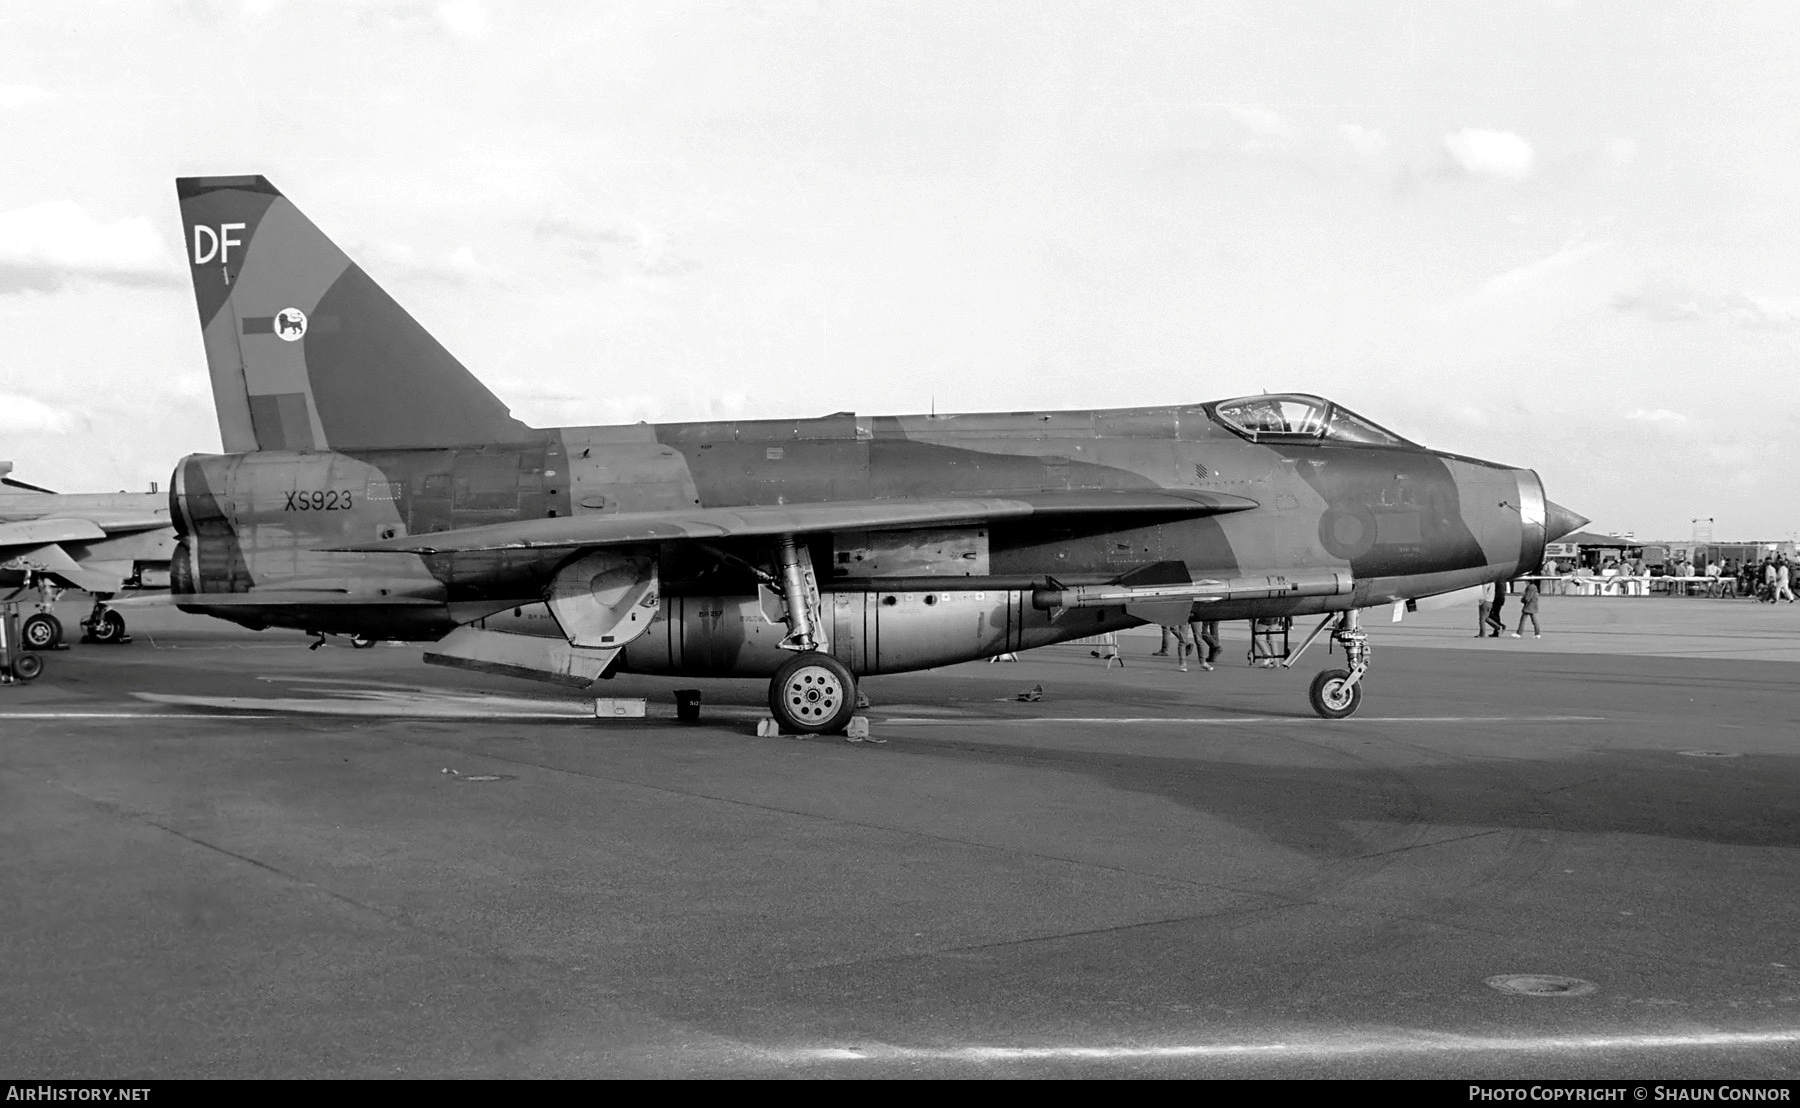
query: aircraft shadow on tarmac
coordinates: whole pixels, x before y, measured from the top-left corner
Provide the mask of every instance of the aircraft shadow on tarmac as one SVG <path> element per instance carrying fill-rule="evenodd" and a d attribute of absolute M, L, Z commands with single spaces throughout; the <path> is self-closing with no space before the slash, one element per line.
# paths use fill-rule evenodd
<path fill-rule="evenodd" d="M 1635 835 L 1733 846 L 1800 848 L 1800 783 L 1790 759 L 1756 755 L 1725 759 L 1685 758 L 1671 751 L 1596 752 L 1547 766 L 1482 758 L 1394 767 L 1351 753 L 1341 740 L 1307 744 L 1310 760 L 1334 763 L 1302 767 L 1253 761 L 1040 749 L 957 739 L 928 745 L 977 761 L 1010 765 L 1026 762 L 1087 777 L 1104 786 L 1167 800 L 1244 828 L 1277 844 L 1325 861 L 1353 859 L 1396 848 L 1388 836 L 1366 837 L 1355 828 L 1423 826 L 1586 835 Z M 1290 742 L 1265 736 L 1260 742 Z"/>

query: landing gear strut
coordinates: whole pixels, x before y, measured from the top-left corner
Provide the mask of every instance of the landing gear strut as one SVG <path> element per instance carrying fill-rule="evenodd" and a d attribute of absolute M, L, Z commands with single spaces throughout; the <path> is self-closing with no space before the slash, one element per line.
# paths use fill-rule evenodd
<path fill-rule="evenodd" d="M 821 650 L 825 639 L 819 629 L 819 616 L 816 585 L 813 581 L 809 554 L 799 548 L 793 535 L 782 535 L 779 539 L 777 553 L 781 591 L 786 605 L 786 619 L 790 632 L 778 646 L 783 649 L 805 652 Z"/>
<path fill-rule="evenodd" d="M 1315 713 L 1326 719 L 1343 719 L 1355 714 L 1363 699 L 1362 679 L 1369 667 L 1372 653 L 1367 633 L 1358 626 L 1356 609 L 1327 616 L 1283 665 L 1289 668 L 1321 633 L 1329 629 L 1331 640 L 1343 647 L 1349 669 L 1327 669 L 1316 675 L 1309 688 L 1309 700 Z"/>
<path fill-rule="evenodd" d="M 789 534 L 778 538 L 775 561 L 789 632 L 778 645 L 797 654 L 780 666 L 770 682 L 769 707 L 781 730 L 820 735 L 842 731 L 849 722 L 858 700 L 855 678 L 847 667 L 829 654 L 818 591 L 808 551 Z"/>

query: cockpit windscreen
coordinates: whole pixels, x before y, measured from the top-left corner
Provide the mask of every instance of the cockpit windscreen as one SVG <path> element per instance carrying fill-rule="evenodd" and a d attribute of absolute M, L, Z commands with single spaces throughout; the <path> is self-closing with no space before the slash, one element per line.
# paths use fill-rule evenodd
<path fill-rule="evenodd" d="M 1409 442 L 1341 406 L 1319 397 L 1302 394 L 1271 394 L 1224 401 L 1214 405 L 1213 415 L 1229 429 L 1254 441 L 1293 441 L 1318 440 L 1386 446 L 1408 446 Z"/>

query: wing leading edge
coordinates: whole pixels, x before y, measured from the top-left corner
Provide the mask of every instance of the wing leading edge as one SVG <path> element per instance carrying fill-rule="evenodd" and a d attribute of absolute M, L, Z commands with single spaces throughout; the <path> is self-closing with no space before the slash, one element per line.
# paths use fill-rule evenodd
<path fill-rule="evenodd" d="M 854 529 L 927 527 L 954 524 L 978 525 L 1033 517 L 1118 515 L 1189 517 L 1242 511 L 1258 507 L 1257 501 L 1229 494 L 1189 490 L 1153 489 L 1024 492 L 1016 495 L 781 504 L 527 520 L 324 548 L 344 552 L 403 552 L 423 555 L 508 550 L 598 547 L 668 541 L 735 538 Z"/>
<path fill-rule="evenodd" d="M 40 545 L 50 543 L 101 541 L 112 534 L 125 534 L 170 527 L 168 518 L 151 515 L 119 513 L 110 515 L 102 513 L 78 517 L 49 517 L 0 523 L 0 547 Z"/>

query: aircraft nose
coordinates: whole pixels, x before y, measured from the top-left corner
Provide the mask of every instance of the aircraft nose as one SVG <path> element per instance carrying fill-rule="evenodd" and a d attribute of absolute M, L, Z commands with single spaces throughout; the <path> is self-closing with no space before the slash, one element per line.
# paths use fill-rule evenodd
<path fill-rule="evenodd" d="M 1586 525 L 1590 520 L 1554 502 L 1547 501 L 1545 524 L 1546 541 L 1556 541 Z"/>

